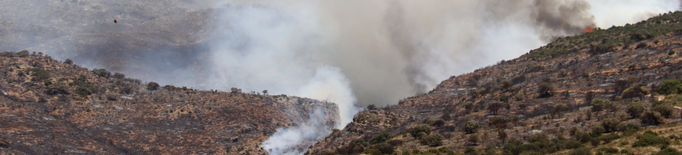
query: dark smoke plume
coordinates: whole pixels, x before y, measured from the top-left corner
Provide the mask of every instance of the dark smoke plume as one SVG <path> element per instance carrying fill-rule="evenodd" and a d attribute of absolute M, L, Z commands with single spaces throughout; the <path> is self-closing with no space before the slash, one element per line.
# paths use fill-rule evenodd
<path fill-rule="evenodd" d="M 428 91 L 436 86 L 440 81 L 504 59 L 511 59 L 547 43 L 555 38 L 579 34 L 589 26 L 606 28 L 610 26 L 636 22 L 664 12 L 677 10 L 681 2 L 676 0 L 489 0 L 465 1 L 357 0 L 329 1 L 301 0 L 115 0 L 59 0 L 52 1 L 30 0 L 0 0 L 0 50 L 7 51 L 29 50 L 43 52 L 59 60 L 73 58 L 76 64 L 90 68 L 105 68 L 112 71 L 125 73 L 130 77 L 167 84 L 186 86 L 201 89 L 215 89 L 227 91 L 233 86 L 249 91 L 269 90 L 270 94 L 296 95 L 335 102 L 339 105 L 341 120 L 338 128 L 343 127 L 359 109 L 355 106 L 376 105 L 380 107 L 398 103 L 399 99 Z M 284 135 L 309 132 L 303 129 L 282 131 L 277 135 Z"/>

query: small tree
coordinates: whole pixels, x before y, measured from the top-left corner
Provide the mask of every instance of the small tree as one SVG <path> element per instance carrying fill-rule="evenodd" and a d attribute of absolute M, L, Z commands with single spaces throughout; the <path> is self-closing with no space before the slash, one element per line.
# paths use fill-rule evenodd
<path fill-rule="evenodd" d="M 607 100 L 601 99 L 595 99 L 590 103 L 593 107 L 592 108 L 593 111 L 600 111 L 604 110 L 607 106 L 607 104 L 611 104 L 611 102 Z"/>
<path fill-rule="evenodd" d="M 120 80 L 125 79 L 125 74 L 117 72 L 113 74 L 113 78 L 118 79 Z"/>
<path fill-rule="evenodd" d="M 630 87 L 622 91 L 621 96 L 624 98 L 626 98 L 641 97 L 649 94 L 649 89 L 645 86 L 642 84 L 635 84 Z"/>
<path fill-rule="evenodd" d="M 394 153 L 394 147 L 387 143 L 380 143 L 375 146 L 381 153 L 386 154 L 390 154 Z"/>
<path fill-rule="evenodd" d="M 524 110 L 526 109 L 528 105 L 525 103 L 521 103 L 517 106 L 521 109 Z"/>
<path fill-rule="evenodd" d="M 553 111 L 555 111 L 555 112 L 560 114 L 561 113 L 567 110 L 568 110 L 568 106 L 564 104 L 560 103 L 559 104 L 555 104 L 554 108 L 553 106 Z"/>
<path fill-rule="evenodd" d="M 102 77 L 107 78 L 112 75 L 111 74 L 111 73 L 105 69 L 94 69 L 93 72 L 94 73 L 99 76 Z"/>
<path fill-rule="evenodd" d="M 373 104 L 371 104 L 367 106 L 367 110 L 376 110 L 376 106 Z"/>
<path fill-rule="evenodd" d="M 661 94 L 667 94 L 665 95 L 673 94 L 677 94 L 680 92 L 682 92 L 682 84 L 680 81 L 676 80 L 666 80 L 660 85 L 662 86 L 658 89 L 658 93 Z"/>
<path fill-rule="evenodd" d="M 644 111 L 646 110 L 643 104 L 639 102 L 633 102 L 627 105 L 627 113 L 633 118 L 639 118 Z"/>
<path fill-rule="evenodd" d="M 382 131 L 378 134 L 373 136 L 370 140 L 370 144 L 375 144 L 382 143 L 388 140 L 393 138 L 393 135 L 388 132 L 389 131 L 383 130 L 385 131 Z"/>
<path fill-rule="evenodd" d="M 506 124 L 508 121 L 502 117 L 498 116 L 494 116 L 496 117 L 491 118 L 489 122 L 489 126 L 493 126 L 497 128 L 502 129 L 506 128 Z"/>
<path fill-rule="evenodd" d="M 664 124 L 665 122 L 665 118 L 661 116 L 662 115 L 658 112 L 654 111 L 646 111 L 641 115 L 640 119 L 643 124 L 653 125 Z"/>
<path fill-rule="evenodd" d="M 263 95 L 268 95 L 268 90 L 264 90 L 262 91 Z"/>
<path fill-rule="evenodd" d="M 419 133 L 423 133 L 427 134 L 427 135 L 431 133 L 431 131 L 430 127 L 424 124 L 419 124 L 421 125 L 417 125 L 417 126 L 410 130 L 410 133 L 413 137 L 418 138 L 422 138 L 419 135 Z"/>
<path fill-rule="evenodd" d="M 154 90 L 158 90 L 160 86 L 158 83 L 154 82 L 149 82 L 147 85 L 147 89 L 152 91 Z"/>
<path fill-rule="evenodd" d="M 601 125 L 605 130 L 606 134 L 607 133 L 613 132 L 618 130 L 617 126 L 620 124 L 620 120 L 619 120 L 615 118 L 607 118 L 603 120 L 602 119 Z"/>
<path fill-rule="evenodd" d="M 478 122 L 474 120 L 469 120 L 471 121 L 467 121 L 464 126 L 463 129 L 465 132 L 465 133 L 469 134 L 477 132 L 477 131 L 480 127 L 479 123 Z"/>
<path fill-rule="evenodd" d="M 442 140 L 444 140 L 444 137 L 438 133 L 432 133 L 432 134 L 425 136 L 422 138 L 422 142 L 425 144 L 432 146 L 438 146 L 442 145 Z"/>
<path fill-rule="evenodd" d="M 445 121 L 444 120 L 439 118 L 439 119 L 434 120 L 430 125 L 433 126 L 437 127 L 441 127 L 441 126 L 445 125 Z"/>
<path fill-rule="evenodd" d="M 465 104 L 465 109 L 468 110 L 469 110 L 473 109 L 474 105 L 475 104 L 471 101 L 467 101 Z"/>
<path fill-rule="evenodd" d="M 525 97 L 525 96 L 522 92 L 518 92 L 515 96 L 516 101 L 522 101 Z"/>
<path fill-rule="evenodd" d="M 674 109 L 672 105 L 669 103 L 662 103 L 664 104 L 659 104 L 654 107 L 653 110 L 660 113 L 660 115 L 666 118 L 670 118 L 670 117 L 672 114 Z"/>
<path fill-rule="evenodd" d="M 554 87 L 551 83 L 547 82 L 544 82 L 538 85 L 537 93 L 541 94 L 540 95 L 540 97 L 548 97 L 552 96 L 552 91 L 554 91 Z"/>
<path fill-rule="evenodd" d="M 240 88 L 232 87 L 231 89 L 231 93 L 242 93 L 242 90 Z"/>
<path fill-rule="evenodd" d="M 468 140 L 471 144 L 475 145 L 480 141 L 479 136 L 475 134 L 471 134 L 471 136 L 470 134 Z"/>
<path fill-rule="evenodd" d="M 498 129 L 498 138 L 504 142 L 507 137 L 507 133 L 502 129 Z"/>
<path fill-rule="evenodd" d="M 499 89 L 504 90 L 505 90 L 509 89 L 512 85 L 512 83 L 511 82 L 506 80 L 501 80 L 503 81 L 500 81 L 498 85 Z"/>
<path fill-rule="evenodd" d="M 567 76 L 567 72 L 563 69 L 560 69 L 559 74 L 558 72 L 558 77 L 563 77 Z"/>
<path fill-rule="evenodd" d="M 70 58 L 66 58 L 68 59 L 65 59 L 64 63 L 70 65 L 74 64 L 73 63 L 73 60 Z"/>
<path fill-rule="evenodd" d="M 505 106 L 504 103 L 498 102 L 494 102 L 490 104 L 486 109 L 491 112 L 491 113 L 496 115 L 499 109 L 503 108 Z"/>

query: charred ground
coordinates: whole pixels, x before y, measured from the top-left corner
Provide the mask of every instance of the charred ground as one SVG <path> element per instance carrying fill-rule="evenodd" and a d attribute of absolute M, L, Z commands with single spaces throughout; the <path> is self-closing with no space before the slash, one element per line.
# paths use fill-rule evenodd
<path fill-rule="evenodd" d="M 587 34 L 560 39 L 514 60 L 502 61 L 495 65 L 479 69 L 471 73 L 450 77 L 428 93 L 403 99 L 398 105 L 365 111 L 355 115 L 354 121 L 341 130 L 332 134 L 309 150 L 308 154 L 478 154 L 565 154 L 590 152 L 595 153 L 627 153 L 646 154 L 677 150 L 681 148 L 679 136 L 680 106 L 682 106 L 682 95 L 668 91 L 682 88 L 678 83 L 682 75 L 682 56 L 682 36 L 679 29 L 682 11 L 659 16 L 636 24 L 602 30 Z M 636 145 L 639 137 L 656 137 L 665 142 L 648 145 Z M 661 135 L 645 134 L 643 128 L 651 129 Z"/>
<path fill-rule="evenodd" d="M 338 108 L 333 103 L 323 102 L 305 98 L 251 93 L 243 93 L 237 88 L 233 92 L 201 91 L 185 87 L 159 86 L 152 82 L 144 83 L 137 79 L 127 78 L 121 73 L 112 74 L 103 69 L 90 70 L 71 64 L 72 60 L 61 62 L 40 53 L 30 53 L 26 51 L 0 53 L 0 91 L 0 153 L 5 154 L 136 154 L 140 153 L 163 154 L 220 154 L 265 153 L 259 145 L 279 128 L 301 125 L 310 117 L 308 113 L 319 108 L 326 114 L 326 124 L 330 131 L 338 117 Z"/>

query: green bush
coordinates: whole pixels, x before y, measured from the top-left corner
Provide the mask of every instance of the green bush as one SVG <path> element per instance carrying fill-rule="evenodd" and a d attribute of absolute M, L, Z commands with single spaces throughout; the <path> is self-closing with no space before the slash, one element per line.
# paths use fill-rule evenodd
<path fill-rule="evenodd" d="M 633 118 L 639 118 L 644 111 L 646 110 L 643 104 L 639 102 L 633 102 L 627 105 L 627 113 Z"/>
<path fill-rule="evenodd" d="M 498 110 L 504 107 L 505 105 L 504 103 L 500 102 L 494 102 L 492 103 L 486 107 L 486 110 L 490 111 L 493 114 L 497 114 Z"/>
<path fill-rule="evenodd" d="M 392 140 L 388 140 L 387 143 L 392 145 L 393 146 L 398 146 L 403 144 L 404 142 L 403 140 L 399 139 L 390 139 Z"/>
<path fill-rule="evenodd" d="M 158 83 L 154 82 L 149 82 L 147 85 L 147 90 L 153 90 L 151 91 L 155 90 L 158 90 L 160 86 Z"/>
<path fill-rule="evenodd" d="M 506 128 L 506 123 L 508 122 L 505 118 L 498 116 L 494 116 L 496 117 L 491 118 L 489 122 L 489 126 L 493 126 L 497 128 L 504 129 L 502 128 Z"/>
<path fill-rule="evenodd" d="M 351 146 L 362 146 L 364 147 L 369 146 L 369 143 L 367 142 L 362 139 L 358 139 L 356 140 L 351 143 Z"/>
<path fill-rule="evenodd" d="M 659 135 L 651 131 L 646 131 L 644 134 L 637 137 L 638 139 L 639 140 L 634 143 L 633 143 L 632 147 L 640 147 L 658 145 L 668 145 L 671 143 L 670 139 L 663 137 L 657 136 Z"/>
<path fill-rule="evenodd" d="M 622 97 L 625 98 L 641 97 L 649 94 L 649 89 L 645 86 L 642 84 L 635 84 L 630 87 L 624 90 L 621 94 Z"/>
<path fill-rule="evenodd" d="M 425 136 L 422 138 L 422 142 L 425 144 L 432 146 L 438 146 L 442 145 L 442 140 L 444 140 L 444 137 L 438 133 L 432 133 L 432 134 Z"/>
<path fill-rule="evenodd" d="M 522 101 L 525 97 L 525 96 L 522 92 L 518 92 L 514 97 L 515 97 L 516 101 Z"/>
<path fill-rule="evenodd" d="M 112 75 L 111 74 L 111 73 L 105 69 L 95 69 L 94 68 L 93 73 L 101 77 L 107 78 Z"/>
<path fill-rule="evenodd" d="M 117 72 L 113 74 L 113 78 L 118 79 L 120 80 L 125 79 L 125 74 Z"/>
<path fill-rule="evenodd" d="M 610 143 L 610 142 L 619 138 L 621 137 L 614 133 L 610 133 L 612 134 L 603 135 L 599 137 L 600 140 L 605 142 L 606 143 Z"/>
<path fill-rule="evenodd" d="M 445 125 L 445 121 L 443 119 L 439 118 L 440 119 L 435 119 L 434 121 L 430 123 L 431 126 L 440 127 L 444 125 Z"/>
<path fill-rule="evenodd" d="M 70 65 L 74 64 L 73 63 L 73 60 L 70 58 L 66 58 L 68 59 L 65 59 L 64 63 Z"/>
<path fill-rule="evenodd" d="M 465 155 L 478 155 L 478 152 L 472 147 L 467 147 L 464 152 Z"/>
<path fill-rule="evenodd" d="M 633 129 L 637 131 L 637 130 L 641 130 L 641 126 L 637 123 L 632 122 L 630 123 L 622 123 L 618 124 L 617 129 L 617 131 L 625 131 L 631 129 Z"/>
<path fill-rule="evenodd" d="M 606 132 L 605 128 L 601 125 L 595 125 L 591 127 L 592 134 L 597 135 L 599 135 Z"/>
<path fill-rule="evenodd" d="M 474 107 L 474 103 L 472 101 L 469 101 L 465 102 L 465 108 L 466 110 L 470 110 Z"/>
<path fill-rule="evenodd" d="M 69 94 L 68 89 L 68 87 L 60 84 L 59 83 L 55 83 L 55 84 L 50 83 L 47 87 L 46 93 L 50 95 L 65 94 Z"/>
<path fill-rule="evenodd" d="M 95 92 L 95 85 L 87 80 L 87 77 L 84 75 L 80 75 L 79 77 L 75 79 L 72 83 L 68 84 L 71 86 L 76 86 L 75 93 L 81 96 L 82 97 L 86 97 L 84 96 L 90 95 Z"/>
<path fill-rule="evenodd" d="M 479 123 L 478 122 L 474 120 L 469 120 L 471 121 L 467 121 L 464 126 L 463 129 L 465 132 L 466 133 L 468 134 L 477 132 L 477 131 L 480 127 Z"/>
<path fill-rule="evenodd" d="M 46 70 L 39 68 L 33 68 L 30 70 L 33 74 L 33 76 L 32 80 L 35 81 L 43 81 L 48 79 L 49 78 L 49 74 Z"/>
<path fill-rule="evenodd" d="M 485 154 L 488 155 L 497 155 L 495 145 L 493 144 L 488 144 L 485 149 Z"/>
<path fill-rule="evenodd" d="M 603 147 L 605 148 L 600 148 L 599 151 L 604 152 L 610 154 L 614 154 L 619 152 L 619 150 L 615 148 L 609 147 Z"/>
<path fill-rule="evenodd" d="M 586 133 L 579 132 L 575 132 L 577 133 L 573 136 L 582 143 L 586 143 L 591 141 L 593 138 L 590 134 Z"/>
<path fill-rule="evenodd" d="M 393 135 L 388 132 L 389 131 L 383 130 L 385 131 L 382 131 L 376 135 L 375 135 L 370 139 L 369 143 L 371 144 L 375 144 L 382 143 L 388 140 L 393 138 Z"/>
<path fill-rule="evenodd" d="M 554 91 L 554 87 L 551 83 L 547 82 L 543 82 L 538 85 L 537 93 L 541 94 L 541 96 L 547 96 L 547 95 L 551 96 L 551 92 Z"/>
<path fill-rule="evenodd" d="M 671 116 L 674 110 L 673 105 L 668 103 L 663 103 L 665 104 L 660 104 L 655 106 L 653 109 L 655 111 L 660 113 L 662 117 L 669 118 Z"/>
<path fill-rule="evenodd" d="M 663 124 L 665 123 L 665 119 L 659 112 L 653 111 L 646 111 L 641 115 L 640 120 L 643 124 L 654 125 Z"/>
<path fill-rule="evenodd" d="M 567 72 L 563 69 L 560 69 L 559 74 L 558 72 L 558 77 L 563 77 L 567 76 Z"/>
<path fill-rule="evenodd" d="M 510 141 L 505 144 L 504 145 L 503 150 L 504 154 L 513 155 L 517 155 L 523 152 L 523 148 L 524 144 L 522 141 L 512 138 Z"/>
<path fill-rule="evenodd" d="M 591 150 L 585 147 L 581 147 L 581 148 L 576 149 L 571 152 L 570 155 L 592 155 L 592 152 L 590 151 Z"/>
<path fill-rule="evenodd" d="M 593 111 L 600 111 L 604 110 L 607 106 L 609 104 L 611 104 L 611 102 L 607 100 L 601 99 L 593 99 L 590 104 L 590 105 L 594 106 L 592 108 Z"/>
<path fill-rule="evenodd" d="M 380 150 L 376 149 L 369 149 L 365 150 L 366 155 L 367 154 L 374 155 L 383 155 L 383 154 Z"/>
<path fill-rule="evenodd" d="M 472 144 L 477 144 L 481 140 L 478 135 L 474 134 L 470 134 L 467 140 L 467 141 Z"/>
<path fill-rule="evenodd" d="M 679 80 L 666 80 L 660 85 L 662 86 L 658 89 L 658 93 L 661 94 L 669 95 L 670 94 L 677 94 L 681 92 L 682 92 L 682 82 L 681 84 Z"/>
<path fill-rule="evenodd" d="M 17 56 L 20 57 L 25 57 L 29 55 L 29 52 L 26 50 L 22 50 L 18 52 L 17 51 Z"/>
<path fill-rule="evenodd" d="M 391 145 L 387 143 L 380 143 L 376 145 L 375 148 L 381 152 L 381 153 L 386 154 L 390 154 L 394 153 L 394 147 Z"/>
<path fill-rule="evenodd" d="M 419 135 L 419 133 L 425 133 L 423 134 L 427 135 L 431 133 L 430 127 L 424 124 L 420 124 L 413 128 L 414 129 L 409 130 L 409 133 L 414 137 L 418 139 L 418 138 L 422 138 Z"/>
<path fill-rule="evenodd" d="M 616 118 L 607 118 L 603 120 L 602 119 L 601 126 L 605 129 L 605 133 L 609 133 L 611 132 L 618 131 L 617 125 L 618 126 L 620 124 L 620 120 L 619 120 Z"/>
<path fill-rule="evenodd" d="M 107 100 L 112 101 L 116 101 L 118 98 L 119 97 L 115 94 L 107 94 L 106 96 Z"/>
<path fill-rule="evenodd" d="M 583 146 L 582 143 L 576 140 L 569 140 L 565 142 L 564 143 L 564 148 L 569 149 L 574 149 L 579 148 Z"/>
<path fill-rule="evenodd" d="M 682 155 L 682 153 L 677 150 L 673 148 L 668 147 L 668 148 L 663 149 L 655 154 L 656 155 Z"/>

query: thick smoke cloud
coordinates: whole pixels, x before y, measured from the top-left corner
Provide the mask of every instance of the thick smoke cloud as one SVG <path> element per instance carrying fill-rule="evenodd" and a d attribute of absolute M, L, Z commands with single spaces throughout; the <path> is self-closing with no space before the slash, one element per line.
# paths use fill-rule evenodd
<path fill-rule="evenodd" d="M 515 58 L 558 37 L 576 35 L 589 26 L 607 27 L 636 22 L 662 13 L 679 9 L 680 0 L 492 0 L 462 1 L 360 0 L 326 1 L 304 0 L 118 0 L 73 0 L 51 1 L 27 0 L 5 0 L 0 3 L 0 51 L 16 51 L 24 49 L 44 52 L 57 59 L 74 58 L 75 63 L 90 68 L 104 68 L 148 81 L 206 89 L 228 90 L 233 86 L 249 91 L 269 90 L 270 94 L 296 95 L 335 102 L 339 105 L 341 119 L 337 128 L 343 127 L 358 110 L 357 106 L 377 105 L 382 106 L 396 104 L 399 99 L 428 91 L 447 78 L 507 59 Z M 280 134 L 306 130 L 283 130 Z"/>
<path fill-rule="evenodd" d="M 9 0 L 2 3 L 4 10 L 1 14 L 0 47 L 4 50 L 16 50 L 27 49 L 45 52 L 58 59 L 73 58 L 77 64 L 92 68 L 103 68 L 126 73 L 131 77 L 151 80 L 165 84 L 184 85 L 195 88 L 227 90 L 231 87 L 238 87 L 251 91 L 269 90 L 271 94 L 283 93 L 298 96 L 300 87 L 307 84 L 320 66 L 336 67 L 347 81 L 359 106 L 373 104 L 381 106 L 396 103 L 401 98 L 428 91 L 442 80 L 501 60 L 514 58 L 557 37 L 577 34 L 587 26 L 609 27 L 639 20 L 679 8 L 679 1 L 673 0 L 638 1 L 634 0 L 561 0 L 557 1 L 525 0 L 501 1 L 493 0 L 471 1 L 367 1 L 351 0 L 345 1 L 273 0 L 248 1 L 232 0 L 160 0 L 138 1 L 129 0 L 109 1 L 100 0 L 40 1 Z M 113 24 L 113 19 L 119 19 L 119 24 Z"/>

